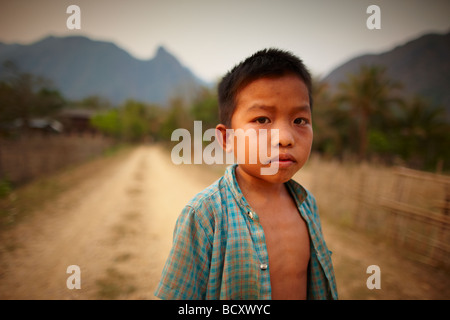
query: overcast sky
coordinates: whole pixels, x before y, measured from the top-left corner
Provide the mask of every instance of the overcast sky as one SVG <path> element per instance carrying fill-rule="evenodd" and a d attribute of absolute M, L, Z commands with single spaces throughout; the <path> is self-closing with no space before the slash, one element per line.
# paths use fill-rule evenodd
<path fill-rule="evenodd" d="M 94 40 L 112 41 L 138 59 L 149 59 L 153 57 L 158 46 L 162 45 L 197 75 L 207 81 L 215 81 L 237 63 L 259 49 L 267 47 L 276 47 L 292 51 L 302 59 L 315 75 L 324 75 L 340 64 L 360 54 L 383 52 L 423 34 L 433 32 L 444 33 L 450 31 L 450 0 L 307 0 L 303 1 L 233 0 L 216 1 L 212 0 L 131 0 L 127 1 L 107 0 L 0 0 L 0 42 L 29 44 L 46 36 L 85 35 Z M 67 6 L 77 4 L 81 10 L 81 30 L 69 30 L 65 25 L 70 14 L 66 13 Z M 365 10 L 373 3 L 381 8 L 381 30 L 369 30 L 366 26 L 366 21 L 370 15 Z"/>

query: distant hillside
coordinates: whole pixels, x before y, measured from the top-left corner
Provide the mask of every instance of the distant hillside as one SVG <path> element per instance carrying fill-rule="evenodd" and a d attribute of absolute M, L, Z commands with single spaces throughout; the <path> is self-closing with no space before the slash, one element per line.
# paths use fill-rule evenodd
<path fill-rule="evenodd" d="M 12 60 L 21 70 L 45 77 L 50 79 L 67 99 L 81 99 L 91 95 L 98 95 L 106 98 L 116 104 L 130 98 L 141 101 L 159 103 L 164 103 L 175 94 L 187 97 L 192 94 L 193 89 L 204 83 L 188 69 L 181 65 L 179 61 L 162 47 L 158 49 L 154 58 L 146 61 L 136 59 L 123 50 L 112 43 L 92 40 L 82 36 L 56 37 L 51 36 L 29 45 L 9 44 L 0 43 L 0 64 L 7 60 Z M 0 75 L 3 73 L 0 65 Z"/>
<path fill-rule="evenodd" d="M 370 54 L 357 57 L 338 67 L 326 76 L 324 80 L 328 82 L 332 88 L 336 88 L 338 83 L 347 79 L 347 75 L 357 73 L 361 65 L 365 64 L 370 65 L 382 65 L 386 67 L 388 75 L 393 79 L 401 82 L 404 86 L 403 91 L 406 96 L 418 94 L 428 99 L 432 104 L 445 106 L 450 114 L 450 33 L 445 34 L 429 34 L 418 38 L 387 52 L 379 54 Z"/>

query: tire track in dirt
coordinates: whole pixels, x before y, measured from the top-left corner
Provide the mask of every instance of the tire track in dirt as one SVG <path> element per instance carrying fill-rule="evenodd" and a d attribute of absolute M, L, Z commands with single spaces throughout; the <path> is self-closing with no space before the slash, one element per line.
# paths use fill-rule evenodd
<path fill-rule="evenodd" d="M 86 177 L 87 181 L 80 186 L 61 197 L 54 203 L 38 209 L 34 214 L 32 219 L 25 221 L 12 230 L 8 236 L 21 244 L 18 249 L 11 252 L 3 253 L 2 273 L 0 285 L 0 297 L 8 299 L 85 299 L 97 297 L 96 277 L 102 273 L 105 265 L 111 260 L 113 253 L 109 248 L 108 229 L 117 221 L 119 212 L 124 210 L 127 205 L 122 195 L 138 151 L 135 151 L 121 163 L 116 163 L 105 171 L 92 177 Z M 68 266 L 74 264 L 81 268 L 81 290 L 70 290 L 65 286 L 68 275 L 66 271 Z"/>
<path fill-rule="evenodd" d="M 2 234 L 0 272 L 0 299 L 155 299 L 153 294 L 171 245 L 173 229 L 177 217 L 182 208 L 190 198 L 214 181 L 215 175 L 202 174 L 198 179 L 199 168 L 185 168 L 171 164 L 167 151 L 155 146 L 144 146 L 135 149 L 126 157 L 91 177 L 87 177 L 85 182 L 61 196 L 53 203 L 37 209 L 31 218 Z M 65 282 L 69 276 L 66 272 L 68 265 L 79 265 L 81 272 L 81 289 L 68 290 Z M 5 249 L 15 242 L 14 250 Z"/>

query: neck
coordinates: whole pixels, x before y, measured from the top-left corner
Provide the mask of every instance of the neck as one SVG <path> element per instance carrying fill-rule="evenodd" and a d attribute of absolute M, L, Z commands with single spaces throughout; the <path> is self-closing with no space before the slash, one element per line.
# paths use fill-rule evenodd
<path fill-rule="evenodd" d="M 247 199 L 248 200 L 259 198 L 259 199 L 268 200 L 275 194 L 281 194 L 286 191 L 284 183 L 272 183 L 251 175 L 247 173 L 238 166 L 236 168 L 236 179 L 242 192 Z"/>

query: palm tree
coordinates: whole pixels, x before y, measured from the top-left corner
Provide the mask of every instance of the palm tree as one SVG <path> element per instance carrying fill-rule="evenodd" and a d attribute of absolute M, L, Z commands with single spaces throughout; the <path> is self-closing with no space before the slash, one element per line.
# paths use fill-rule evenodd
<path fill-rule="evenodd" d="M 322 156 L 329 157 L 338 156 L 342 154 L 342 137 L 346 136 L 342 131 L 342 118 L 335 102 L 333 99 L 328 83 L 314 76 L 313 81 L 312 89 L 313 111 L 313 122 L 314 137 L 313 150 L 320 153 Z"/>
<path fill-rule="evenodd" d="M 448 161 L 450 154 L 448 150 L 448 146 L 450 142 L 450 125 L 445 119 L 445 110 L 442 106 L 434 107 L 421 97 L 415 96 L 411 100 L 401 106 L 400 113 L 397 119 L 396 127 L 398 131 L 398 151 L 404 159 L 408 161 L 412 165 L 419 166 L 420 170 L 424 165 L 427 169 L 431 169 L 437 164 L 439 160 Z"/>
<path fill-rule="evenodd" d="M 386 68 L 378 66 L 372 66 L 362 65 L 358 74 L 350 75 L 347 82 L 341 82 L 339 85 L 339 92 L 337 93 L 336 100 L 343 108 L 347 107 L 351 117 L 355 123 L 356 129 L 355 134 L 357 153 L 360 160 L 365 160 L 367 156 L 368 144 L 368 134 L 371 121 L 375 115 L 384 118 L 388 118 L 391 110 L 391 105 L 400 101 L 395 95 L 395 90 L 400 89 L 400 84 L 389 79 L 386 75 Z"/>

